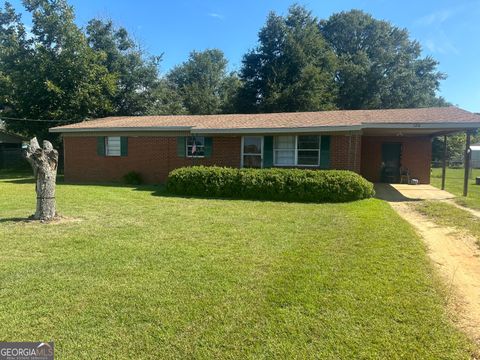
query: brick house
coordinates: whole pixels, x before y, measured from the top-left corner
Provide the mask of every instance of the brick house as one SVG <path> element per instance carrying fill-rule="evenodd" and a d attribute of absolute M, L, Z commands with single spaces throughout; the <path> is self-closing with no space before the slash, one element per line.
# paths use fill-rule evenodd
<path fill-rule="evenodd" d="M 189 116 L 185 115 L 165 116 L 111 117 L 86 121 L 50 129 L 53 133 L 61 133 L 64 142 L 65 180 L 72 182 L 102 182 L 119 181 L 127 172 L 134 171 L 139 172 L 147 183 L 164 183 L 170 171 L 178 167 L 196 165 L 213 165 L 233 167 L 297 167 L 313 169 L 344 169 L 358 172 L 372 182 L 396 182 L 400 180 L 400 172 L 405 172 L 422 183 L 430 183 L 431 142 L 433 137 L 450 133 L 480 128 L 480 116 L 455 107 L 439 108 L 333 111 L 293 113 L 213 115 Z"/>

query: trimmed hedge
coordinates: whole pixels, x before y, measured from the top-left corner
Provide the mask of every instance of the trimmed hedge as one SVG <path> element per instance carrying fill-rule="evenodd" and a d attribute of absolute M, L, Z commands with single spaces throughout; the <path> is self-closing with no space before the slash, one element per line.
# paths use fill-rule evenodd
<path fill-rule="evenodd" d="M 130 171 L 130 172 L 123 176 L 123 179 L 126 184 L 133 185 L 138 185 L 142 184 L 143 180 L 141 174 L 138 172 L 134 171 Z"/>
<path fill-rule="evenodd" d="M 175 194 L 182 195 L 270 200 L 305 202 L 344 202 L 368 198 L 374 196 L 373 184 L 354 172 L 341 170 L 315 170 L 293 169 L 240 169 L 220 167 L 193 166 L 175 169 L 168 175 L 167 187 L 168 191 Z"/>

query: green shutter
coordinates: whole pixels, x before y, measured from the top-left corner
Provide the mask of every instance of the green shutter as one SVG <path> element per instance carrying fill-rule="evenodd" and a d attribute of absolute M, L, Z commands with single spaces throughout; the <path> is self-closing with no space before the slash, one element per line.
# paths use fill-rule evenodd
<path fill-rule="evenodd" d="M 320 168 L 325 169 L 329 169 L 330 167 L 330 136 L 326 135 L 325 136 L 321 136 L 321 143 L 320 164 Z"/>
<path fill-rule="evenodd" d="M 105 156 L 105 137 L 97 137 L 97 155 L 100 156 Z"/>
<path fill-rule="evenodd" d="M 213 141 L 212 137 L 205 137 L 204 140 L 204 156 L 208 158 L 209 157 L 211 157 L 212 153 Z"/>
<path fill-rule="evenodd" d="M 128 155 L 128 137 L 122 137 L 120 138 L 121 144 L 121 156 L 124 157 Z"/>
<path fill-rule="evenodd" d="M 263 153 L 263 167 L 268 168 L 273 166 L 273 136 L 264 136 Z"/>
<path fill-rule="evenodd" d="M 180 157 L 186 157 L 186 137 L 177 137 L 177 155 Z"/>

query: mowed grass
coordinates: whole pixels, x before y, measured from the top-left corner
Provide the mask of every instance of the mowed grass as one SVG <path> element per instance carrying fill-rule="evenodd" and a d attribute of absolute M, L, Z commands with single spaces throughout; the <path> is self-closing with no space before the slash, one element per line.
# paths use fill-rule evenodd
<path fill-rule="evenodd" d="M 0 340 L 5 341 L 54 341 L 58 359 L 254 359 L 262 358 L 375 359 L 417 358 L 428 359 L 468 359 L 473 350 L 470 342 L 450 324 L 445 309 L 445 295 L 426 257 L 424 246 L 411 227 L 397 216 L 386 202 L 374 199 L 344 204 L 304 204 L 169 197 L 156 187 L 131 188 L 127 187 L 58 184 L 57 195 L 59 212 L 72 220 L 54 224 L 23 223 L 15 219 L 31 215 L 35 205 L 34 185 L 28 179 L 0 179 Z"/>
<path fill-rule="evenodd" d="M 446 190 L 459 197 L 455 201 L 461 205 L 480 210 L 480 185 L 475 185 L 475 178 L 480 175 L 480 169 L 472 169 L 472 173 L 469 180 L 469 189 L 467 197 L 463 197 L 464 175 L 464 169 L 452 169 L 448 168 L 446 174 L 445 190 Z M 441 180 L 442 168 L 432 168 L 431 184 L 441 189 Z"/>

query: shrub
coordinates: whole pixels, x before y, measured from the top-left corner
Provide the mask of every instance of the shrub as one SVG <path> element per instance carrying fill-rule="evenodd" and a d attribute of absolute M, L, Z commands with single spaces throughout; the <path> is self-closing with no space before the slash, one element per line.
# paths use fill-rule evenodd
<path fill-rule="evenodd" d="M 142 183 L 142 177 L 140 173 L 133 171 L 130 172 L 123 176 L 123 179 L 126 184 L 133 185 L 138 185 Z"/>
<path fill-rule="evenodd" d="M 190 167 L 179 168 L 170 172 L 167 183 L 167 190 L 175 194 L 186 195 L 271 200 L 306 202 L 344 202 L 372 197 L 374 195 L 373 184 L 354 172 L 341 170 L 315 170 L 293 169 L 240 169 L 217 167 L 194 166 Z"/>

